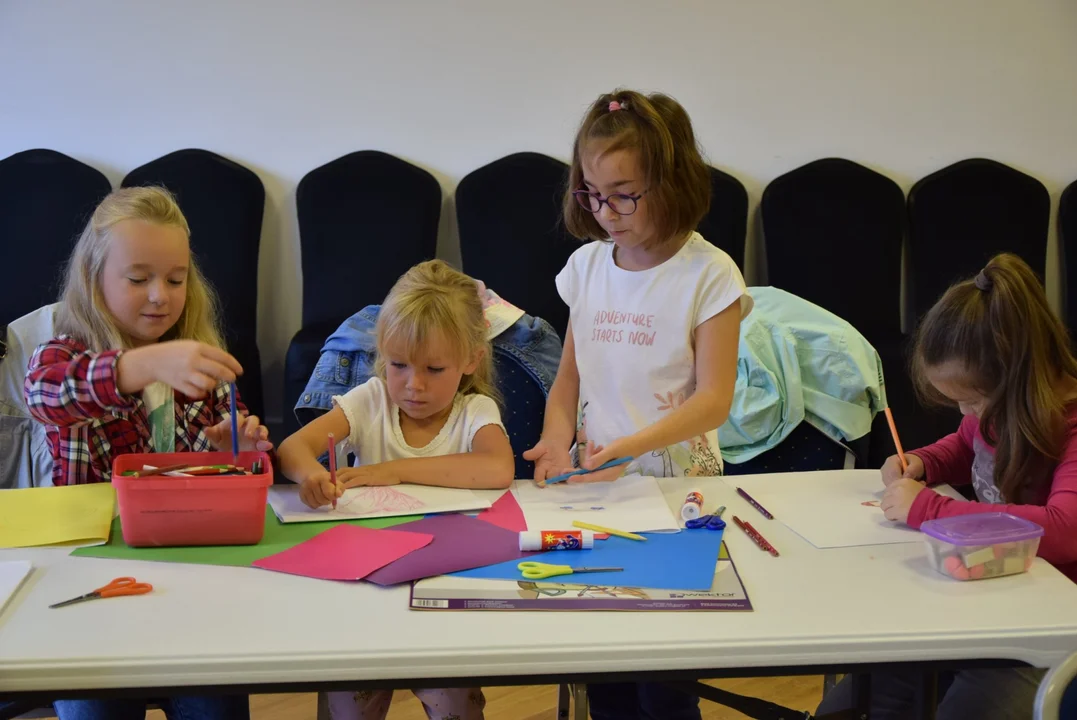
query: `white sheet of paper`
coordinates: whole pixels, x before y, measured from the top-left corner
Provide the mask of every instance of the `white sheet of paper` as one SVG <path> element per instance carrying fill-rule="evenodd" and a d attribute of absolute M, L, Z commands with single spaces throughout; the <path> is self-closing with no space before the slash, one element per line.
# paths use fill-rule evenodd
<path fill-rule="evenodd" d="M 6 561 L 0 563 L 0 614 L 6 605 L 14 595 L 31 571 L 33 565 L 28 561 Z"/>
<path fill-rule="evenodd" d="M 309 508 L 299 499 L 299 486 L 276 486 L 269 489 L 268 501 L 281 523 L 306 522 L 374 518 L 481 510 L 491 507 L 490 502 L 468 489 L 446 488 L 418 485 L 402 484 L 393 486 L 349 488 L 339 499 L 335 510 L 328 506 L 316 509 Z"/>
<path fill-rule="evenodd" d="M 530 480 L 516 480 L 513 491 L 523 512 L 529 529 L 540 530 L 571 529 L 573 521 L 580 521 L 631 532 L 679 530 L 679 525 L 673 515 L 655 477 L 625 476 L 611 482 L 576 484 L 562 483 L 542 488 Z"/>
<path fill-rule="evenodd" d="M 845 547 L 919 542 L 923 539 L 919 531 L 886 519 L 882 510 L 877 506 L 862 503 L 881 500 L 884 490 L 878 470 L 837 470 L 789 474 L 748 475 L 724 478 L 724 482 L 734 489 L 740 487 L 771 513 L 774 517 L 817 548 Z M 963 497 L 947 484 L 931 488 L 942 494 L 962 501 Z M 746 518 L 765 534 L 765 523 L 769 522 L 753 510 L 746 511 L 759 517 Z"/>

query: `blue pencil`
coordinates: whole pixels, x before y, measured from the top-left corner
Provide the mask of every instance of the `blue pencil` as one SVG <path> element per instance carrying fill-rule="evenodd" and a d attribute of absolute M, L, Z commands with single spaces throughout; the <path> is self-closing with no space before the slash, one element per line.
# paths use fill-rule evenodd
<path fill-rule="evenodd" d="M 238 431 L 237 391 L 234 381 L 230 386 L 231 416 L 232 451 L 233 459 L 233 465 L 238 465 L 239 444 Z"/>

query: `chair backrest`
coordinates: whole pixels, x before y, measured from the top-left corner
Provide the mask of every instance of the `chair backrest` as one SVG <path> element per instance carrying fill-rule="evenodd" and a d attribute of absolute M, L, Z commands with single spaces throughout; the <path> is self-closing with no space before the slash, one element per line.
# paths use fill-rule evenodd
<path fill-rule="evenodd" d="M 1067 294 L 1067 319 L 1072 333 L 1077 326 L 1077 181 L 1073 181 L 1063 192 L 1059 201 L 1058 224 L 1058 232 L 1059 244 L 1063 251 L 1063 255 L 1066 259 L 1065 273 Z"/>
<path fill-rule="evenodd" d="M 910 270 L 909 286 L 917 321 L 931 307 L 952 283 L 976 274 L 994 254 L 1009 251 L 1020 256 L 1042 277 L 1045 269 L 1050 207 L 1049 193 L 1041 181 L 1001 163 L 986 159 L 970 159 L 961 161 L 922 178 L 911 189 L 908 196 L 909 238 L 908 258 Z"/>
<path fill-rule="evenodd" d="M 904 196 L 895 181 L 854 162 L 837 157 L 814 161 L 774 179 L 765 189 L 760 203 L 770 284 L 805 298 L 847 320 L 875 346 L 894 343 L 900 332 L 901 251 L 905 227 Z"/>
<path fill-rule="evenodd" d="M 1034 703 L 1034 720 L 1069 720 L 1077 717 L 1077 655 L 1076 652 L 1058 665 L 1049 670 L 1041 682 Z"/>
<path fill-rule="evenodd" d="M 15 154 L 0 161 L 0 265 L 8 269 L 0 286 L 0 327 L 58 298 L 63 269 L 76 240 L 96 206 L 112 189 L 104 174 L 94 168 L 58 152 L 44 149 L 34 149 Z"/>
<path fill-rule="evenodd" d="M 729 476 L 757 474 L 849 469 L 855 465 L 860 466 L 868 451 L 869 436 L 865 436 L 846 447 L 833 440 L 807 422 L 802 421 L 780 444 L 768 451 L 743 463 L 725 462 L 724 473 Z"/>
<path fill-rule="evenodd" d="M 244 367 L 244 374 L 237 382 L 241 397 L 252 413 L 263 415 L 263 404 L 260 359 L 256 342 L 258 263 L 265 198 L 264 186 L 254 171 L 219 155 L 202 149 L 186 149 L 171 153 L 132 170 L 121 183 L 125 187 L 161 185 L 175 195 L 191 229 L 191 248 L 200 268 L 219 297 L 228 348 Z"/>
<path fill-rule="evenodd" d="M 712 244 L 726 252 L 743 272 L 747 228 L 748 194 L 743 184 L 735 177 L 715 168 L 711 167 L 711 200 L 710 209 L 697 228 L 701 235 Z"/>
<path fill-rule="evenodd" d="M 469 173 L 458 184 L 455 195 L 463 270 L 486 284 L 505 299 L 529 313 L 546 319 L 563 338 L 567 327 L 569 311 L 557 292 L 554 278 L 580 244 L 567 232 L 562 221 L 562 202 L 566 187 L 568 165 L 539 153 L 523 152 L 504 157 Z"/>
<path fill-rule="evenodd" d="M 435 255 L 442 198 L 441 186 L 431 173 L 386 153 L 368 150 L 351 153 L 310 171 L 298 184 L 296 195 L 303 273 L 303 327 L 319 324 L 333 327 L 366 305 L 381 303 L 396 280 L 410 267 Z"/>
<path fill-rule="evenodd" d="M 523 453 L 535 445 L 541 437 L 546 403 L 546 396 L 541 385 L 521 366 L 520 361 L 511 354 L 495 346 L 493 355 L 497 387 L 503 398 L 501 416 L 514 454 L 516 478 L 530 478 L 534 476 L 534 464 L 523 459 Z"/>

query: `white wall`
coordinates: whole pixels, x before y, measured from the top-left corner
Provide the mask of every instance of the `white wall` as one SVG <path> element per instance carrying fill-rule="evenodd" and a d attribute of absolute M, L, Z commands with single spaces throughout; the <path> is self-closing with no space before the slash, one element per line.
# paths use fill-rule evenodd
<path fill-rule="evenodd" d="M 619 85 L 669 92 L 687 106 L 712 163 L 735 174 L 748 186 L 754 207 L 767 181 L 808 161 L 833 154 L 861 161 L 895 178 L 906 190 L 918 177 L 958 159 L 985 154 L 1039 176 L 1056 200 L 1061 188 L 1077 177 L 1077 4 L 1069 0 L 786 0 L 568 1 L 458 0 L 320 0 L 307 3 L 203 0 L 177 2 L 0 0 L 0 157 L 32 147 L 51 147 L 98 167 L 116 184 L 128 170 L 178 148 L 202 147 L 225 155 L 259 172 L 268 194 L 261 258 L 259 339 L 265 364 L 269 414 L 280 414 L 279 388 L 284 352 L 299 323 L 301 278 L 294 204 L 295 185 L 308 170 L 353 150 L 381 149 L 421 165 L 437 175 L 448 198 L 465 173 L 512 151 L 534 150 L 565 159 L 578 118 L 593 96 Z M 441 256 L 456 260 L 455 218 L 447 201 L 440 242 Z M 1057 264 L 1050 260 L 1048 291 L 1058 294 Z"/>

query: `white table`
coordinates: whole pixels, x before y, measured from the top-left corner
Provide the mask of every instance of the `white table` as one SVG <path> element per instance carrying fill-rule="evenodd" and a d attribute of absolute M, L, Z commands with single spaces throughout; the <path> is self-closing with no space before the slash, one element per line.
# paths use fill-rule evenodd
<path fill-rule="evenodd" d="M 597 674 L 697 670 L 702 678 L 766 669 L 804 672 L 863 664 L 1000 659 L 1042 667 L 1057 662 L 1077 648 L 1077 586 L 1039 559 L 1028 574 L 976 583 L 955 583 L 930 570 L 922 543 L 818 551 L 776 521 L 766 521 L 720 480 L 663 480 L 668 500 L 678 507 L 688 489 L 702 487 L 709 508 L 720 502 L 751 522 L 781 551 L 780 559 L 761 552 L 731 522 L 725 537 L 756 610 L 750 613 L 446 612 L 409 611 L 407 589 L 318 581 L 253 569 L 78 558 L 56 549 L 0 550 L 0 560 L 29 558 L 37 568 L 0 617 L 0 693 L 235 685 L 253 689 L 315 687 L 348 680 L 403 686 L 434 680 L 478 678 L 490 683 L 593 678 Z M 151 595 L 89 602 L 54 611 L 48 605 L 80 594 L 125 574 L 156 585 Z"/>

